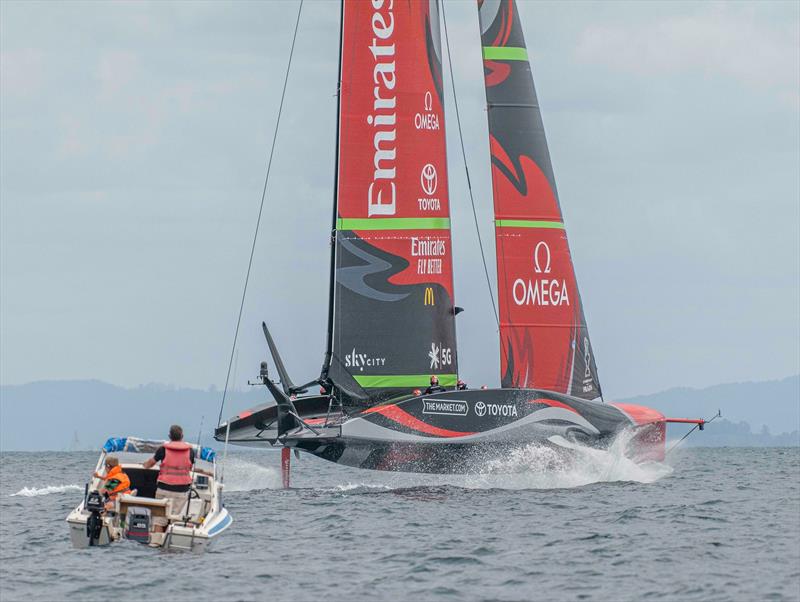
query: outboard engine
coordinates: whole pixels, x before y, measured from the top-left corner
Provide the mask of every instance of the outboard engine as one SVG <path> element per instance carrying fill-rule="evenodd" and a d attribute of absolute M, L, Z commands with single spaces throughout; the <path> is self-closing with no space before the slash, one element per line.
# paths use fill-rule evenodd
<path fill-rule="evenodd" d="M 85 509 L 90 512 L 86 525 L 86 532 L 89 539 L 89 546 L 94 546 L 99 540 L 101 534 L 103 523 L 101 514 L 104 510 L 104 501 L 99 491 L 93 490 L 86 495 Z"/>
<path fill-rule="evenodd" d="M 125 536 L 128 539 L 146 544 L 150 542 L 150 534 L 151 516 L 150 509 L 143 507 L 132 507 L 128 508 L 127 512 Z"/>

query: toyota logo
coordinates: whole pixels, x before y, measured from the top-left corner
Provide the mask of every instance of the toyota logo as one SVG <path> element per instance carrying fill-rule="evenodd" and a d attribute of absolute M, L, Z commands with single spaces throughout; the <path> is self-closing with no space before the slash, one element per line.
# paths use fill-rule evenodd
<path fill-rule="evenodd" d="M 477 402 L 475 405 L 475 412 L 477 416 L 482 417 L 486 414 L 487 410 L 487 405 L 483 402 Z"/>
<path fill-rule="evenodd" d="M 434 194 L 437 188 L 437 173 L 436 169 L 432 164 L 428 163 L 422 169 L 420 177 L 420 181 L 422 189 L 426 195 L 430 196 Z"/>

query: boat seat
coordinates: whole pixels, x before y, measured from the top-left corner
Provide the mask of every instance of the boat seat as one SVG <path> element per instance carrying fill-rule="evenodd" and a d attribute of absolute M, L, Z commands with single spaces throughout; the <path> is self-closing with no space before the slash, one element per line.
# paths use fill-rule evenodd
<path fill-rule="evenodd" d="M 126 494 L 121 496 L 118 501 L 120 514 L 127 514 L 128 508 L 132 506 L 147 507 L 150 511 L 152 517 L 166 517 L 168 513 L 169 500 L 165 499 L 159 499 L 136 496 Z"/>

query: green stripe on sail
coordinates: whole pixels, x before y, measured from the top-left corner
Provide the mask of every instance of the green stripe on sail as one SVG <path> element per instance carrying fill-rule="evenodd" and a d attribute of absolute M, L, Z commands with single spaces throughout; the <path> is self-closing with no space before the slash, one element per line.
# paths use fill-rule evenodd
<path fill-rule="evenodd" d="M 450 229 L 450 218 L 338 218 L 336 224 L 337 230 L 404 230 L 427 229 Z"/>
<path fill-rule="evenodd" d="M 527 49 L 523 47 L 503 47 L 483 46 L 483 58 L 489 60 L 501 60 L 528 61 L 528 56 Z"/>
<path fill-rule="evenodd" d="M 529 228 L 552 229 L 566 229 L 562 222 L 553 221 L 531 220 L 507 219 L 497 219 L 495 221 L 496 227 L 514 227 Z"/>
<path fill-rule="evenodd" d="M 353 377 L 359 385 L 365 388 L 407 388 L 416 387 L 421 388 L 428 387 L 430 383 L 430 374 L 424 374 L 422 375 L 354 375 Z M 455 386 L 457 382 L 457 375 L 453 374 L 437 374 L 441 386 Z"/>

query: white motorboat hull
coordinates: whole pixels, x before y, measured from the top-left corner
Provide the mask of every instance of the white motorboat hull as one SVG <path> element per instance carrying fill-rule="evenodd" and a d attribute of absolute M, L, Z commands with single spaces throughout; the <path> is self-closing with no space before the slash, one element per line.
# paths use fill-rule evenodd
<path fill-rule="evenodd" d="M 233 519 L 226 509 L 222 508 L 216 516 L 199 527 L 185 526 L 172 524 L 168 526 L 164 534 L 151 534 L 151 545 L 166 551 L 183 551 L 202 552 L 223 532 L 232 524 Z M 72 512 L 67 520 L 69 527 L 69 533 L 72 546 L 76 549 L 85 549 L 90 547 L 107 546 L 113 543 L 126 540 L 122 529 L 115 527 L 110 519 L 104 518 L 98 539 L 91 543 L 87 531 L 88 512 L 84 512 L 81 507 Z"/>

